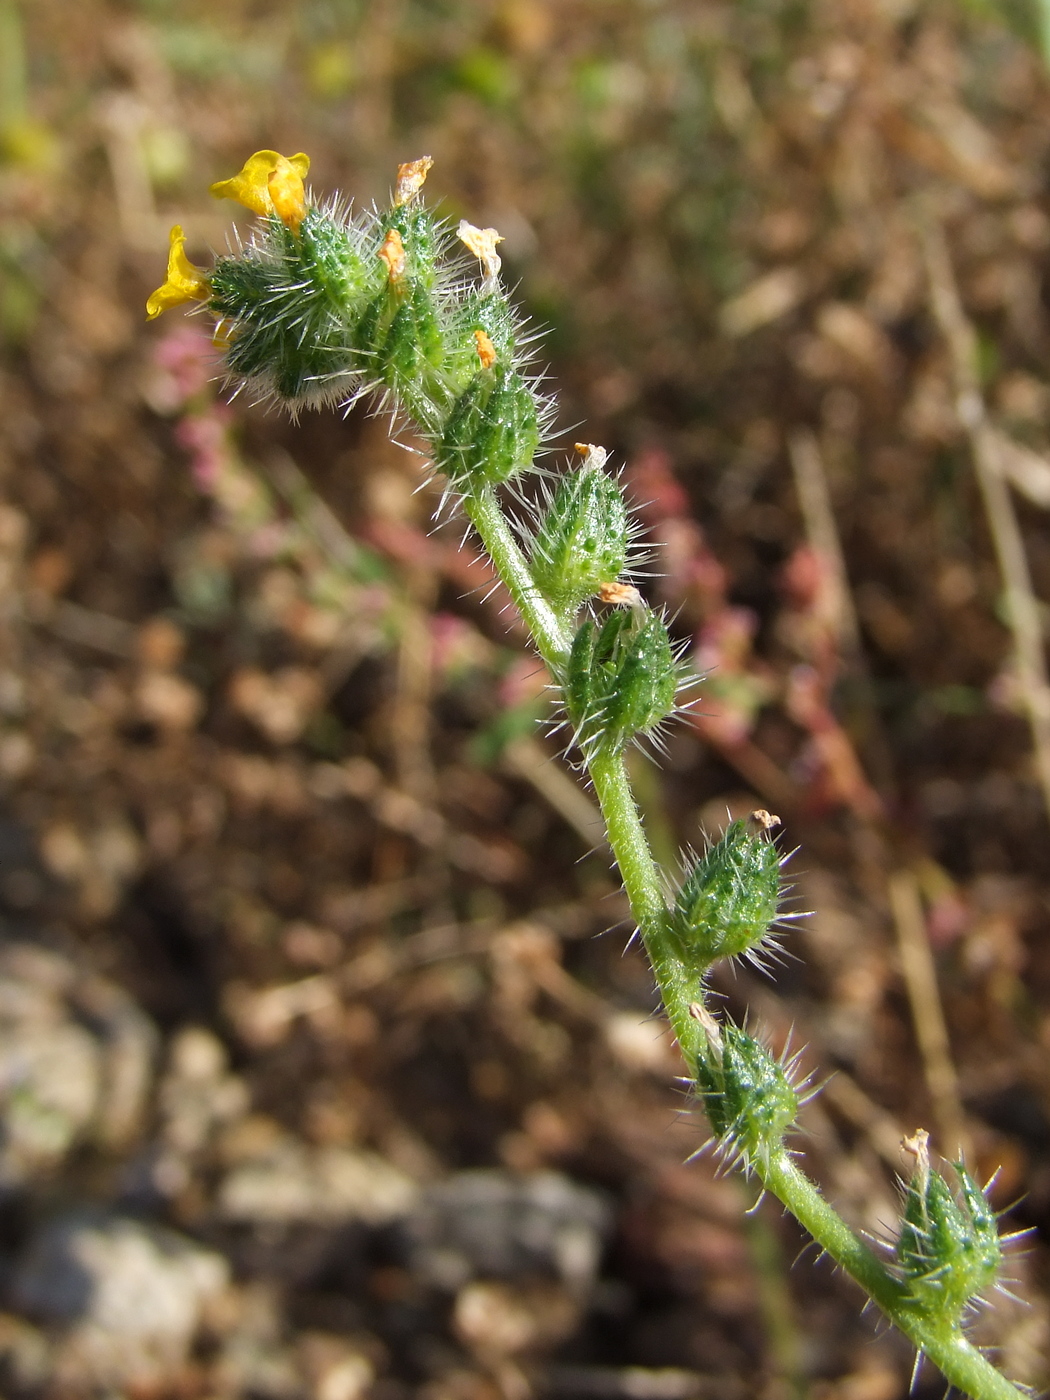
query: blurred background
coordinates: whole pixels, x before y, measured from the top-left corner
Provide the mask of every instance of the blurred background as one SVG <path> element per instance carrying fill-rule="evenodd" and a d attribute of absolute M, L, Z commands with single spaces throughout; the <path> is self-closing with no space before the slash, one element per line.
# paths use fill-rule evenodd
<path fill-rule="evenodd" d="M 147 327 L 143 299 L 163 279 L 169 226 L 181 222 L 198 263 L 251 223 L 206 193 L 259 147 L 311 154 L 314 189 L 383 202 L 399 161 L 434 156 L 427 194 L 449 215 L 502 231 L 505 272 L 537 326 L 561 405 L 553 467 L 578 437 L 607 446 L 641 509 L 654 562 L 646 587 L 708 678 L 661 765 L 631 760 L 651 831 L 664 861 L 759 804 L 782 816 L 800 922 L 771 981 L 746 968 L 717 981 L 731 1013 L 751 1012 L 778 1048 L 792 1035 L 825 1091 L 805 1112 L 805 1163 L 859 1229 L 893 1233 L 902 1134 L 924 1125 L 947 1158 L 963 1150 L 1025 1241 L 1010 1252 L 1010 1287 L 974 1323 L 1016 1380 L 1046 1386 L 1050 1209 L 1050 697 L 1043 646 L 1050 586 L 1049 84 L 1042 11 L 1010 0 L 321 0 L 0 0 L 0 1387 L 7 1396 L 286 1400 L 735 1400 L 894 1400 L 907 1394 L 913 1357 L 804 1240 L 773 1204 L 696 1152 L 707 1132 L 683 1091 L 590 802 L 539 728 L 549 703 L 519 627 L 457 528 L 435 528 L 419 462 L 361 410 L 289 420 L 222 394 L 205 320 L 176 312 Z M 916 1393 L 941 1394 L 929 1368 Z"/>

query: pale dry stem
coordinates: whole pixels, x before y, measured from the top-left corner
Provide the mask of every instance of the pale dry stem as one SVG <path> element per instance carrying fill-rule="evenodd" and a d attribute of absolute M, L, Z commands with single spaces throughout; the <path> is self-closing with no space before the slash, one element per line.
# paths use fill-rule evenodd
<path fill-rule="evenodd" d="M 1035 596 L 1024 543 L 1001 458 L 1000 437 L 989 420 L 979 381 L 976 333 L 963 308 L 942 226 L 928 209 L 920 214 L 919 229 L 929 283 L 931 308 L 951 357 L 957 417 L 967 436 L 1006 595 L 1007 616 L 1014 647 L 1017 678 L 1032 734 L 1036 767 L 1048 816 L 1050 812 L 1050 682 L 1044 650 L 1039 602 Z"/>
<path fill-rule="evenodd" d="M 860 630 L 852 598 L 845 561 L 821 454 L 814 434 L 808 429 L 800 429 L 791 434 L 788 445 L 797 493 L 807 536 L 811 546 L 828 568 L 831 582 L 830 599 L 832 615 L 829 619 L 842 650 L 854 662 L 859 660 L 861 652 Z"/>
<path fill-rule="evenodd" d="M 919 891 L 913 873 L 900 869 L 889 877 L 888 888 L 904 978 L 909 998 L 916 1035 L 923 1061 L 924 1073 L 943 1154 L 954 1159 L 971 1159 L 971 1146 L 954 1063 Z"/>

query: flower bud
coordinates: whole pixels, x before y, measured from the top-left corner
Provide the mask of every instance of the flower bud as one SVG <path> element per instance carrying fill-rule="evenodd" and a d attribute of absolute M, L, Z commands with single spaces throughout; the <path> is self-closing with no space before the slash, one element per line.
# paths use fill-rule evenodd
<path fill-rule="evenodd" d="M 540 433 L 535 399 L 527 383 L 513 368 L 498 360 L 492 367 L 479 370 L 456 401 L 437 446 L 437 464 L 456 486 L 495 484 L 508 479 L 530 465 L 539 443 Z"/>
<path fill-rule="evenodd" d="M 980 1189 L 961 1164 L 954 1165 L 960 1184 L 961 1200 L 957 1198 L 942 1175 L 931 1167 L 925 1132 L 919 1132 L 904 1145 L 916 1155 L 916 1167 L 906 1191 L 905 1204 L 896 1250 L 897 1264 L 910 1293 L 926 1314 L 953 1325 L 958 1321 L 968 1302 L 994 1281 L 1001 1263 L 1002 1251 L 994 1214 Z"/>
<path fill-rule="evenodd" d="M 565 701 L 580 745 L 618 751 L 639 733 L 649 733 L 673 711 L 680 676 L 663 619 L 646 608 L 612 613 L 599 629 L 590 619 L 579 628 L 571 649 L 564 680 Z"/>
<path fill-rule="evenodd" d="M 535 583 L 556 609 L 573 613 L 584 601 L 598 593 L 603 583 L 615 582 L 625 565 L 628 536 L 628 518 L 624 500 L 617 484 L 604 472 L 587 465 L 563 475 L 533 541 L 530 564 Z"/>
<path fill-rule="evenodd" d="M 409 404 L 414 408 L 413 391 L 427 374 L 441 363 L 443 348 L 442 334 L 430 293 L 420 282 L 414 280 L 408 287 L 396 310 L 380 345 L 375 346 L 378 363 L 384 381 L 402 393 Z"/>
<path fill-rule="evenodd" d="M 704 966 L 720 958 L 738 956 L 759 948 L 776 918 L 780 891 L 780 858 L 776 847 L 755 819 L 732 821 L 722 838 L 697 859 L 679 890 L 672 915 L 672 926 L 687 957 Z"/>
<path fill-rule="evenodd" d="M 727 1150 L 736 1150 L 748 1158 L 761 1156 L 780 1144 L 799 1111 L 799 1098 L 784 1066 L 758 1040 L 730 1022 L 719 1025 L 703 1007 L 691 1009 L 705 1031 L 705 1047 L 696 1060 L 696 1084 L 713 1131 Z"/>

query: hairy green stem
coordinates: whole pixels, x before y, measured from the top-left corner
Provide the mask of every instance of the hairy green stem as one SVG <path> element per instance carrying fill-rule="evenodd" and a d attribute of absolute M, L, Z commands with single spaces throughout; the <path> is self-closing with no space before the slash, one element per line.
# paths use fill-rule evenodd
<path fill-rule="evenodd" d="M 566 622 L 559 618 L 537 587 L 522 552 L 504 515 L 495 492 L 491 486 L 483 485 L 465 494 L 463 502 L 464 510 L 474 526 L 500 577 L 520 611 L 538 649 L 552 675 L 559 676 L 572 642 L 572 634 Z"/>
<path fill-rule="evenodd" d="M 609 840 L 636 920 L 656 977 L 666 1011 L 686 1059 L 693 1058 L 703 1047 L 703 1032 L 698 1021 L 690 1013 L 690 1006 L 704 999 L 702 976 L 690 968 L 678 952 L 669 930 L 667 904 L 660 879 L 639 814 L 622 754 L 599 750 L 588 759 L 588 769 L 606 823 Z"/>

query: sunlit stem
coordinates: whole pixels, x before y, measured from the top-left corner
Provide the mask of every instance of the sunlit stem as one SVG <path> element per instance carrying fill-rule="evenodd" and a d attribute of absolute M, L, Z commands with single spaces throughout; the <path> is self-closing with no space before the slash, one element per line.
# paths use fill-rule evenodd
<path fill-rule="evenodd" d="M 522 616 L 545 663 L 554 677 L 560 673 L 572 643 L 572 635 L 567 622 L 555 613 L 534 582 L 526 561 L 491 486 L 484 485 L 468 491 L 463 500 L 464 509 L 475 528 L 500 578 L 510 593 Z"/>
<path fill-rule="evenodd" d="M 783 1203 L 828 1255 L 849 1274 L 904 1334 L 936 1364 L 947 1379 L 973 1400 L 1023 1400 L 1023 1394 L 986 1360 L 955 1324 L 936 1323 L 925 1316 L 903 1286 L 843 1220 L 798 1167 L 780 1142 L 750 1165 L 764 1186 Z M 609 841 L 637 924 L 651 962 L 667 1015 L 688 1065 L 693 1064 L 706 1045 L 702 1024 L 689 1010 L 704 999 L 702 973 L 681 957 L 671 932 L 662 882 L 635 801 L 622 752 L 596 747 L 585 760 L 606 823 Z M 464 505 L 500 576 L 516 602 L 548 667 L 556 676 L 572 642 L 568 624 L 553 611 L 535 585 L 493 490 L 486 486 L 467 495 Z"/>

